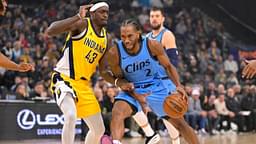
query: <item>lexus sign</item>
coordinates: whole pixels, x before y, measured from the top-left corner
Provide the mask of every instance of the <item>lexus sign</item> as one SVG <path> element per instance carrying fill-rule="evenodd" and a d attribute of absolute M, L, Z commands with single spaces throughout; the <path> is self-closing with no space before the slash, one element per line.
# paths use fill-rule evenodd
<path fill-rule="evenodd" d="M 0 103 L 0 139 L 18 139 L 23 138 L 21 139 L 42 138 L 54 138 L 58 137 L 59 138 L 62 132 L 62 128 L 64 123 L 64 116 L 59 109 L 56 104 L 38 103 Z M 76 125 L 76 134 L 81 133 L 80 125 L 82 120 L 77 120 Z"/>
<path fill-rule="evenodd" d="M 18 113 L 17 118 L 17 122 L 20 128 L 25 129 L 23 130 L 28 130 L 33 128 L 36 122 L 36 118 L 34 113 L 31 110 L 25 109 L 23 110 L 22 110 Z M 32 119 L 30 120 L 29 121 L 29 116 Z"/>

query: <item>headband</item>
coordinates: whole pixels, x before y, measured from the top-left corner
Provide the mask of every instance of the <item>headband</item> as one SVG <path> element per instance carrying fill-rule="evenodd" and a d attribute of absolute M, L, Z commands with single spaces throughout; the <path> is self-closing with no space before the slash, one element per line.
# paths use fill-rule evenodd
<path fill-rule="evenodd" d="M 97 9 L 102 7 L 105 6 L 109 8 L 109 5 L 105 2 L 101 2 L 94 4 L 90 9 L 89 11 L 92 12 L 96 11 Z"/>

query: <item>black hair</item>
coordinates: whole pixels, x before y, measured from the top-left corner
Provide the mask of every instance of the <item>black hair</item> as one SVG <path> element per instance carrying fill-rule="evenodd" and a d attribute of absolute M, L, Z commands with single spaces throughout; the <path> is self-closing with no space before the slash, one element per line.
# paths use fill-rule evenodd
<path fill-rule="evenodd" d="M 137 31 L 142 32 L 142 29 L 140 23 L 139 24 L 138 20 L 132 19 L 129 19 L 125 20 L 122 22 L 121 27 L 129 25 L 135 26 L 134 27 Z M 142 38 L 142 37 L 141 34 L 139 39 L 141 42 Z"/>
<path fill-rule="evenodd" d="M 108 3 L 108 1 L 106 0 L 89 0 L 89 2 L 88 0 L 86 4 L 95 4 L 100 2 L 104 2 Z"/>
<path fill-rule="evenodd" d="M 123 21 L 121 25 L 122 26 L 133 25 L 134 27 L 137 31 L 141 31 L 141 26 L 137 20 L 133 19 L 128 19 L 124 21 Z"/>
<path fill-rule="evenodd" d="M 3 2 L 5 1 L 0 0 L 1 1 L 0 4 L 0 10 L 1 12 L 4 8 Z"/>
<path fill-rule="evenodd" d="M 160 11 L 163 16 L 165 16 L 164 13 L 163 9 L 159 7 L 153 7 L 150 9 L 150 13 L 152 11 Z"/>

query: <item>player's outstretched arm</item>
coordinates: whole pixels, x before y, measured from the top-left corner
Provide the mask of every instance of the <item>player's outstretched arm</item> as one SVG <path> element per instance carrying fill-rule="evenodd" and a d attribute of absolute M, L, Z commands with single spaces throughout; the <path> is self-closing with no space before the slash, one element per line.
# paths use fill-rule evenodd
<path fill-rule="evenodd" d="M 31 64 L 24 63 L 20 64 L 17 64 L 9 59 L 1 53 L 0 54 L 0 67 L 3 67 L 9 70 L 19 71 L 21 72 L 25 72 L 31 70 L 33 68 Z"/>
<path fill-rule="evenodd" d="M 82 31 L 86 28 L 81 25 L 86 22 L 83 22 L 83 19 L 86 15 L 88 11 L 88 9 L 93 5 L 82 5 L 84 6 L 80 6 L 79 13 L 74 16 L 70 17 L 71 18 L 66 18 L 66 19 L 53 22 L 47 29 L 45 33 L 48 36 L 55 36 L 62 33 L 67 32 L 72 32 L 72 35 L 76 35 L 82 32 Z"/>

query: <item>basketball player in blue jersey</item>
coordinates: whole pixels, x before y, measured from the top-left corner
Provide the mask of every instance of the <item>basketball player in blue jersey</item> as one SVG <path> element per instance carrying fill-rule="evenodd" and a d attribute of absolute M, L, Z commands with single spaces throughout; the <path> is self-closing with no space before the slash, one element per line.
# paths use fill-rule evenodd
<path fill-rule="evenodd" d="M 80 6 L 79 13 L 69 18 L 54 22 L 50 26 L 46 31 L 46 35 L 53 36 L 68 32 L 65 45 L 62 51 L 62 55 L 57 64 L 52 75 L 51 89 L 57 103 L 64 115 L 64 123 L 62 133 L 62 144 L 73 144 L 75 135 L 75 125 L 77 117 L 81 118 L 85 121 L 89 128 L 89 131 L 85 139 L 85 144 L 99 144 L 105 129 L 99 105 L 97 100 L 93 93 L 90 83 L 90 79 L 95 70 L 98 65 L 100 73 L 106 73 L 104 58 L 107 50 L 109 41 L 105 27 L 107 25 L 109 10 L 109 5 L 105 2 L 98 2 L 92 5 L 88 5 Z M 90 17 L 85 17 L 89 10 Z"/>
<path fill-rule="evenodd" d="M 151 32 L 147 34 L 147 37 L 151 39 L 155 40 L 161 43 L 165 49 L 167 55 L 174 66 L 177 67 L 178 61 L 178 53 L 176 44 L 175 39 L 175 37 L 171 31 L 164 27 L 164 22 L 165 18 L 162 9 L 155 7 L 153 7 L 150 11 L 150 23 L 152 30 Z M 167 88 L 171 91 L 170 92 L 174 91 L 176 88 L 174 84 L 171 80 L 169 80 L 168 76 L 164 68 L 159 64 L 158 67 L 159 78 L 161 79 L 165 86 Z M 163 120 L 163 121 L 167 129 L 172 140 L 172 144 L 180 144 L 179 133 L 175 127 L 164 119 Z"/>
<path fill-rule="evenodd" d="M 166 70 L 169 78 L 173 81 L 176 87 L 176 90 L 182 94 L 184 99 L 185 92 L 179 81 L 179 77 L 177 72 L 173 65 L 170 62 L 161 44 L 156 41 L 141 37 L 141 30 L 139 25 L 136 21 L 130 20 L 125 20 L 121 26 L 121 40 L 114 46 L 110 49 L 107 56 L 109 65 L 113 74 L 117 78 L 113 81 L 115 85 L 120 87 L 123 91 L 116 97 L 112 112 L 111 131 L 114 144 L 121 144 L 121 140 L 124 130 L 124 119 L 134 114 L 138 111 L 141 111 L 147 104 L 152 110 L 155 113 L 160 117 L 166 117 L 167 114 L 163 111 L 163 103 L 165 99 L 169 94 L 170 91 L 163 85 L 162 80 L 158 78 L 158 71 L 156 66 L 159 62 Z M 180 132 L 187 141 L 191 144 L 198 144 L 199 142 L 192 128 L 187 124 L 183 118 L 174 119 L 169 117 L 167 117 L 168 122 L 172 123 Z M 143 94 L 149 95 L 143 98 Z"/>
<path fill-rule="evenodd" d="M 0 54 L 0 67 L 7 68 L 5 69 L 12 70 L 21 72 L 25 72 L 31 70 L 33 68 L 31 64 L 25 63 L 17 64 L 14 62 L 10 60 L 4 55 L 1 52 Z M 6 11 L 7 4 L 6 0 L 1 0 L 0 7 L 0 16 L 4 16 Z"/>

